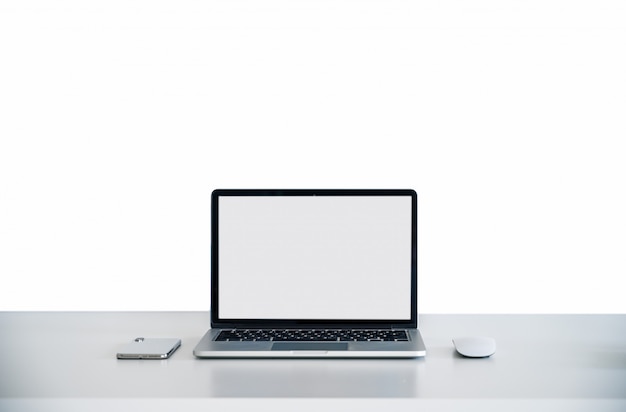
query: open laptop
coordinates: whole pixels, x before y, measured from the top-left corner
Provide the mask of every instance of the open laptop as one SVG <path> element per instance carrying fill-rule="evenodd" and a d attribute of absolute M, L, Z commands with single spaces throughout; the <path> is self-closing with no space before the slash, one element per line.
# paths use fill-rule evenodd
<path fill-rule="evenodd" d="M 211 202 L 211 327 L 194 349 L 194 355 L 201 358 L 231 357 L 340 357 L 417 357 L 425 355 L 425 347 L 418 328 L 417 291 L 417 196 L 414 190 L 258 190 L 223 189 L 213 191 Z"/>

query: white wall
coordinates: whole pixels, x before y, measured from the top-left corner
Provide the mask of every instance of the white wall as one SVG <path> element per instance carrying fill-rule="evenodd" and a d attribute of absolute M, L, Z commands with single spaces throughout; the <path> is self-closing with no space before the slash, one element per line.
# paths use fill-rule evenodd
<path fill-rule="evenodd" d="M 626 273 L 626 144 L 626 7 L 624 1 L 490 0 L 182 0 L 2 1 L 0 8 L 0 310 L 204 310 L 209 308 L 209 194 L 216 187 L 411 187 L 419 192 L 420 311 L 431 313 L 514 312 L 626 312 L 621 279 Z"/>

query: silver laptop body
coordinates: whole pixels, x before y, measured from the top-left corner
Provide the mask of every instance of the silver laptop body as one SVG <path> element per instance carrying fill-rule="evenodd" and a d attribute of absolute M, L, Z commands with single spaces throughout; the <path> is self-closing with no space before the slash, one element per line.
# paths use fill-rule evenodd
<path fill-rule="evenodd" d="M 418 330 L 417 291 L 417 196 L 414 190 L 371 190 L 351 189 L 303 190 L 219 189 L 211 194 L 211 327 L 194 349 L 194 355 L 203 358 L 280 358 L 417 357 L 425 355 L 425 346 Z"/>

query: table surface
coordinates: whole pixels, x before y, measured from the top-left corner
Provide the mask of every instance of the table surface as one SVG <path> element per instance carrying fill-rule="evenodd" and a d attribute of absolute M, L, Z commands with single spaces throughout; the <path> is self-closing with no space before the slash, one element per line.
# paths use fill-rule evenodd
<path fill-rule="evenodd" d="M 601 410 L 626 410 L 626 315 L 421 315 L 419 325 L 428 351 L 425 358 L 395 360 L 373 359 L 286 359 L 274 360 L 196 359 L 191 352 L 209 326 L 209 312 L 0 312 L 0 410 L 53 410 L 55 405 L 61 410 L 83 409 L 91 400 L 109 410 L 111 400 L 127 406 L 136 401 L 152 401 L 153 410 L 170 410 L 180 401 L 187 401 L 186 410 L 193 410 L 193 405 L 237 401 L 244 407 L 246 400 L 288 400 L 284 410 L 291 410 L 291 403 L 304 399 L 341 406 L 345 400 L 360 401 L 371 409 L 399 401 L 450 406 L 436 410 L 456 410 L 452 401 L 463 400 L 464 409 L 484 410 L 485 402 L 496 410 L 510 400 L 524 409 L 538 402 L 545 406 Z M 183 344 L 169 360 L 118 360 L 115 355 L 120 347 L 139 336 L 148 337 L 179 337 Z M 493 336 L 497 343 L 497 352 L 491 358 L 471 359 L 456 355 L 451 340 L 454 336 Z"/>

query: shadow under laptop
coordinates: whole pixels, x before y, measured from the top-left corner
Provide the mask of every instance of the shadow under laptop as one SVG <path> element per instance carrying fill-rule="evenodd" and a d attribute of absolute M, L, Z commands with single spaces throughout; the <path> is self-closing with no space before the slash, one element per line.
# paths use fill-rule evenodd
<path fill-rule="evenodd" d="M 252 397 L 256 398 L 275 397 L 388 397 L 409 398 L 418 396 L 417 373 L 418 366 L 423 364 L 423 359 L 407 359 L 333 360 L 302 359 L 296 360 L 285 359 L 281 360 L 224 360 L 211 360 L 210 377 L 210 394 L 215 397 Z"/>

